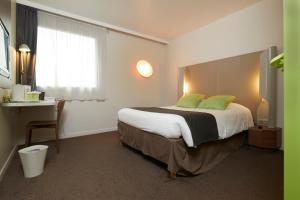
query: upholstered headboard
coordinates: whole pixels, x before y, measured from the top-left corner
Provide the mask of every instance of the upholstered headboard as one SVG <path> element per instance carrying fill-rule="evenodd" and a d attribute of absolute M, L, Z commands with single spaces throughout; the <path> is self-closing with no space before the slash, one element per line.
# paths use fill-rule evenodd
<path fill-rule="evenodd" d="M 256 111 L 261 99 L 259 95 L 259 70 L 260 56 L 261 52 L 256 52 L 248 54 L 214 61 L 213 61 L 190 66 L 183 68 L 182 73 L 183 78 L 181 79 L 188 85 L 189 93 L 202 93 L 207 95 L 207 96 L 223 94 L 233 95 L 237 97 L 234 101 L 247 107 L 251 110 L 254 120 L 256 120 Z"/>

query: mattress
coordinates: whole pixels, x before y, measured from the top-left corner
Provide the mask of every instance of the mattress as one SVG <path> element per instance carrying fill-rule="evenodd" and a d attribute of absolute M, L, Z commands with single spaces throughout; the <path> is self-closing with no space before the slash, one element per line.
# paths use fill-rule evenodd
<path fill-rule="evenodd" d="M 118 115 L 119 121 L 123 122 L 139 129 L 159 135 L 168 138 L 178 138 L 182 137 L 186 144 L 190 147 L 195 147 L 192 137 L 191 132 L 184 118 L 178 115 L 173 114 L 159 113 L 149 112 L 137 110 L 129 108 L 124 108 L 118 111 Z M 251 112 L 248 108 L 236 103 L 232 103 L 224 110 L 201 109 L 197 108 L 183 108 L 174 106 L 162 107 L 168 109 L 181 110 L 197 112 L 203 112 L 212 114 L 216 119 L 219 136 L 219 139 L 224 139 L 248 129 L 254 125 L 252 116 Z"/>

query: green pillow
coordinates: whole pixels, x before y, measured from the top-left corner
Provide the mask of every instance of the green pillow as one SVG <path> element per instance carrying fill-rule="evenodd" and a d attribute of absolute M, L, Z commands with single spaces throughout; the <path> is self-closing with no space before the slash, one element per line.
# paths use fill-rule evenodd
<path fill-rule="evenodd" d="M 199 103 L 198 108 L 210 109 L 214 109 L 225 110 L 230 103 L 236 98 L 235 96 L 225 95 L 220 95 L 216 96 L 212 96 L 208 98 L 203 100 L 203 101 Z"/>
<path fill-rule="evenodd" d="M 205 96 L 206 95 L 198 94 L 188 94 L 183 96 L 178 100 L 178 101 L 176 105 L 176 106 L 181 107 L 192 108 L 196 108 L 198 105 L 202 100 Z"/>

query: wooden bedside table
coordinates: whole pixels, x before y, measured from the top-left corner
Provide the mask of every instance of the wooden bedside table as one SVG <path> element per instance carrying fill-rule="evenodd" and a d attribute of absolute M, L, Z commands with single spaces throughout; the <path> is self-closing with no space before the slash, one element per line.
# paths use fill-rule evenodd
<path fill-rule="evenodd" d="M 251 128 L 250 128 L 248 132 L 248 145 L 264 148 L 275 149 L 279 149 L 281 146 L 281 128 L 274 128 L 262 127 L 260 128 L 256 126 Z"/>

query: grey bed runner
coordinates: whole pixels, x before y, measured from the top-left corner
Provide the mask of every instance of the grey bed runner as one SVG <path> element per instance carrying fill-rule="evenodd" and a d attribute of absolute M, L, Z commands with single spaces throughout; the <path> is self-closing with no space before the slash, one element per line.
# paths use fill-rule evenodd
<path fill-rule="evenodd" d="M 133 107 L 132 109 L 143 111 L 152 112 L 171 114 L 175 114 L 183 117 L 188 125 L 190 129 L 192 136 L 194 144 L 194 146 L 197 146 L 203 143 L 211 141 L 214 141 L 218 139 L 218 130 L 216 121 L 215 117 L 211 114 L 202 112 L 196 112 L 186 111 L 167 109 L 155 107 Z"/>

